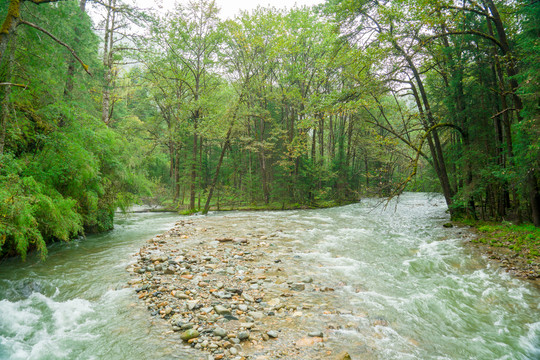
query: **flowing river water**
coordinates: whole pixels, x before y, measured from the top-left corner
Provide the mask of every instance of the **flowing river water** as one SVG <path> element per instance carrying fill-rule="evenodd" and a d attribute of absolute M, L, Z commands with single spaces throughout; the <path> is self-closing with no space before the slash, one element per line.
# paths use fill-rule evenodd
<path fill-rule="evenodd" d="M 269 234 L 276 252 L 289 252 L 292 259 L 290 272 L 313 277 L 314 282 L 328 285 L 335 289 L 326 307 L 340 310 L 339 324 L 332 324 L 336 345 L 349 349 L 353 359 L 362 359 L 364 353 L 377 359 L 540 359 L 540 290 L 527 281 L 514 279 L 464 244 L 468 235 L 464 229 L 442 227 L 449 220 L 442 196 L 427 194 L 405 194 L 385 207 L 371 199 L 339 208 L 277 212 L 246 212 L 212 213 L 207 223 L 227 227 L 223 232 Z M 132 255 L 150 238 L 172 227 L 180 217 L 174 214 L 136 213 L 119 217 L 114 231 L 82 240 L 51 246 L 46 263 L 31 257 L 25 262 L 12 259 L 0 263 L 0 359 L 202 359 L 201 355 L 170 339 L 159 321 L 154 321 L 136 298 L 133 289 L 124 287 L 129 278 L 124 268 L 133 261 Z M 302 296 L 317 304 L 317 292 L 306 292 Z"/>

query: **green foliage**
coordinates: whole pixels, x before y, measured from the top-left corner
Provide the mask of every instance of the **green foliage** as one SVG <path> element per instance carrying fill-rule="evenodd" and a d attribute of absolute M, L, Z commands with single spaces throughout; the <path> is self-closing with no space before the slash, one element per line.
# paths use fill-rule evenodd
<path fill-rule="evenodd" d="M 0 255 L 20 255 L 24 260 L 29 248 L 36 248 L 43 259 L 47 255 L 46 243 L 52 239 L 67 241 L 82 231 L 82 217 L 77 211 L 77 202 L 71 198 L 66 198 L 53 188 L 37 181 L 34 177 L 22 175 L 25 169 L 12 156 L 4 155 L 0 159 L 3 165 L 0 171 Z"/>
<path fill-rule="evenodd" d="M 12 87 L 10 93 L 6 93 L 7 86 L 0 86 L 0 99 L 3 111 L 0 132 L 2 147 L 0 155 L 0 257 L 15 255 L 25 258 L 28 252 L 35 249 L 44 259 L 47 252 L 46 244 L 56 241 L 68 241 L 79 234 L 112 229 L 114 213 L 117 208 L 125 209 L 138 200 L 141 195 L 148 195 L 153 187 L 142 153 L 148 145 L 144 141 L 140 132 L 127 137 L 127 127 L 134 128 L 133 123 L 119 121 L 119 130 L 105 126 L 100 120 L 99 100 L 94 91 L 100 86 L 98 79 L 88 77 L 80 66 L 75 67 L 71 74 L 69 69 L 74 62 L 71 52 L 39 30 L 20 25 L 10 43 L 13 54 L 3 56 L 0 65 L 0 80 L 25 85 L 25 87 Z M 56 4 L 26 4 L 21 15 L 49 32 L 72 48 L 90 67 L 94 73 L 99 73 L 98 38 L 93 32 L 89 17 L 80 13 L 78 2 L 70 1 Z M 121 100 L 117 99 L 117 105 L 123 105 Z"/>

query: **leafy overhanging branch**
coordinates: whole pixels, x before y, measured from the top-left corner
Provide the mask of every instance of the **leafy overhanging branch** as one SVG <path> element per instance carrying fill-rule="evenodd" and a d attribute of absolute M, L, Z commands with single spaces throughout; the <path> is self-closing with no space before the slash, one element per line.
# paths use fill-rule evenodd
<path fill-rule="evenodd" d="M 22 19 L 19 19 L 19 22 L 26 25 L 36 29 L 37 30 L 42 32 L 47 35 L 55 41 L 61 45 L 67 48 L 73 56 L 82 66 L 86 72 L 90 75 L 92 75 L 89 69 L 88 65 L 85 64 L 71 47 L 67 44 L 59 39 L 48 31 L 44 29 L 37 25 Z"/>
<path fill-rule="evenodd" d="M 427 139 L 431 132 L 432 132 L 439 128 L 445 127 L 449 127 L 454 129 L 458 131 L 463 136 L 465 136 L 465 132 L 458 126 L 454 124 L 450 123 L 440 123 L 432 126 L 424 133 L 420 139 L 420 144 L 415 148 L 417 149 L 415 157 L 412 166 L 412 171 L 406 179 L 396 186 L 395 190 L 389 198 L 390 199 L 401 194 L 405 189 L 406 185 L 412 180 L 417 173 L 419 161 L 420 156 L 424 156 L 421 149 L 422 149 L 424 143 Z"/>
<path fill-rule="evenodd" d="M 53 39 L 54 41 L 67 48 L 74 57 L 82 66 L 89 75 L 92 75 L 89 70 L 88 65 L 86 65 L 69 45 L 59 39 L 51 33 L 37 25 L 22 19 L 20 13 L 20 7 L 22 2 L 27 1 L 38 5 L 48 3 L 60 2 L 65 0 L 11 0 L 9 4 L 8 11 L 0 29 L 0 62 L 2 62 L 10 36 L 20 24 L 24 24 L 44 33 Z"/>
<path fill-rule="evenodd" d="M 461 31 L 452 31 L 431 36 L 425 40 L 424 39 L 424 43 L 428 43 L 439 38 L 448 36 L 459 35 L 475 35 L 486 39 L 492 42 L 496 45 L 502 50 L 503 50 L 504 52 L 505 48 L 503 45 L 499 40 L 492 36 L 476 30 L 465 30 Z"/>

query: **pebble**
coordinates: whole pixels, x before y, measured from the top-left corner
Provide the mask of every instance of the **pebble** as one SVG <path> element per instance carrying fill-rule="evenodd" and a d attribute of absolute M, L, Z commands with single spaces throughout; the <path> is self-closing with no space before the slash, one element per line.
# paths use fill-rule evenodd
<path fill-rule="evenodd" d="M 240 341 L 247 340 L 249 338 L 250 334 L 248 331 L 240 331 L 237 336 L 237 337 Z"/>
<path fill-rule="evenodd" d="M 303 283 L 295 283 L 290 285 L 290 289 L 296 291 L 301 291 L 305 290 L 305 284 Z"/>
<path fill-rule="evenodd" d="M 196 330 L 194 329 L 191 329 L 187 330 L 180 335 L 180 338 L 185 341 L 186 341 L 199 337 L 200 333 Z"/>
<path fill-rule="evenodd" d="M 177 291 L 175 291 L 173 295 L 175 297 L 179 299 L 183 299 L 185 300 L 190 298 L 189 296 L 181 292 Z"/>
<path fill-rule="evenodd" d="M 231 311 L 223 306 L 221 305 L 215 305 L 214 308 L 217 314 L 224 315 L 231 315 Z"/>
<path fill-rule="evenodd" d="M 279 245 L 259 241 L 255 235 L 243 234 L 252 239 L 239 239 L 220 232 L 217 227 L 215 235 L 207 234 L 198 238 L 187 228 L 180 233 L 178 225 L 166 235 L 157 237 L 141 248 L 136 263 L 126 268 L 132 277 L 128 284 L 133 286 L 151 314 L 158 315 L 156 320 L 170 322 L 169 333 L 185 341 L 185 346 L 197 349 L 206 353 L 205 358 L 216 360 L 275 359 L 329 359 L 330 352 L 314 357 L 307 353 L 299 355 L 302 351 L 310 352 L 309 346 L 323 341 L 323 332 L 304 327 L 320 308 L 319 304 L 311 304 L 299 292 L 313 288 L 318 297 L 324 296 L 321 285 L 313 284 L 313 278 L 300 274 L 289 276 L 286 271 L 288 260 L 294 255 L 289 253 L 279 253 Z M 220 238 L 227 241 L 202 241 Z M 201 228 L 195 231 L 203 232 L 208 230 Z M 244 350 L 240 344 L 245 344 Z"/>
<path fill-rule="evenodd" d="M 265 315 L 261 312 L 255 311 L 251 311 L 250 313 L 249 311 L 249 316 L 256 320 L 261 320 L 264 316 Z"/>
<path fill-rule="evenodd" d="M 222 337 L 222 338 L 227 336 L 227 331 L 225 329 L 221 328 L 217 327 L 219 328 L 214 329 L 213 334 L 216 336 Z"/>

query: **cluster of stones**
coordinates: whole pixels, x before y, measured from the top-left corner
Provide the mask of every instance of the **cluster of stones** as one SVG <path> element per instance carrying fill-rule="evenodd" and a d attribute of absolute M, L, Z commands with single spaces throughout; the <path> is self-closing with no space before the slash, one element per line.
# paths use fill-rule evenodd
<path fill-rule="evenodd" d="M 240 360 L 250 358 L 244 352 L 246 346 L 252 347 L 278 339 L 282 335 L 281 328 L 271 328 L 272 321 L 263 320 L 297 311 L 299 307 L 285 303 L 285 299 L 301 291 L 312 285 L 312 278 L 306 278 L 299 281 L 285 281 L 281 285 L 282 289 L 286 288 L 287 292 L 274 297 L 265 296 L 269 283 L 276 283 L 274 273 L 284 271 L 278 267 L 283 260 L 274 260 L 273 267 L 258 260 L 263 255 L 258 247 L 268 245 L 263 241 L 252 246 L 246 238 L 212 238 L 213 245 L 209 246 L 207 242 L 185 244 L 189 236 L 181 231 L 187 223 L 181 222 L 168 232 L 152 239 L 136 254 L 137 262 L 127 267 L 133 276 L 130 282 L 151 313 L 169 322 L 172 330 L 179 335 L 181 339 L 192 347 L 211 354 L 208 359 L 231 359 Z M 313 339 L 312 343 L 323 341 L 323 331 L 308 331 L 305 336 Z"/>

